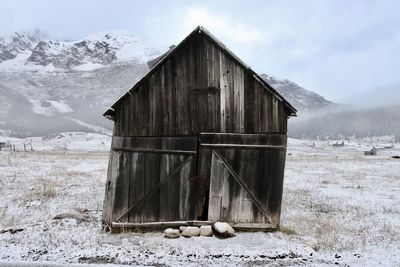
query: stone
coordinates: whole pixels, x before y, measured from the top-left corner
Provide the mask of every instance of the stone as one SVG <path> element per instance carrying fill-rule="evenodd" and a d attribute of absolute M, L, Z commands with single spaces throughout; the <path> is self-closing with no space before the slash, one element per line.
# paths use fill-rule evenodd
<path fill-rule="evenodd" d="M 216 236 L 225 237 L 230 237 L 234 236 L 235 232 L 235 231 L 232 227 L 232 226 L 227 223 L 223 222 L 215 222 L 212 228 Z"/>
<path fill-rule="evenodd" d="M 178 238 L 180 237 L 180 233 L 179 229 L 176 229 L 168 228 L 164 230 L 164 237 L 169 238 Z"/>
<path fill-rule="evenodd" d="M 208 237 L 213 236 L 212 226 L 210 225 L 202 225 L 204 226 L 200 226 L 200 236 L 203 236 Z"/>
<path fill-rule="evenodd" d="M 189 226 L 185 228 L 182 232 L 182 236 L 189 237 L 195 236 L 199 236 L 200 232 L 200 229 L 197 227 Z"/>

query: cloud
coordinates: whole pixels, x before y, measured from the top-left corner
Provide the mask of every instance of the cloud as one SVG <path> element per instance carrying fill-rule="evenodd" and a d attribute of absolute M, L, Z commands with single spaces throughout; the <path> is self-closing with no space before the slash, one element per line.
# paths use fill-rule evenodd
<path fill-rule="evenodd" d="M 267 37 L 267 33 L 260 30 L 253 26 L 247 25 L 242 23 L 238 23 L 228 19 L 223 16 L 211 13 L 204 7 L 190 7 L 186 9 L 185 15 L 183 18 L 183 24 L 187 30 L 192 29 L 199 25 L 201 25 L 205 27 L 218 36 L 222 35 L 236 42 L 243 43 L 250 43 L 261 42 Z"/>

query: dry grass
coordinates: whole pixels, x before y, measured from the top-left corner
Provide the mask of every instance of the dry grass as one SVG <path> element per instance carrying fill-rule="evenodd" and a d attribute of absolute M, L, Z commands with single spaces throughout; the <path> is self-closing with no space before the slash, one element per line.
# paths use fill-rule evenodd
<path fill-rule="evenodd" d="M 279 231 L 287 235 L 295 235 L 297 234 L 296 231 L 288 227 L 284 226 L 280 226 Z"/>
<path fill-rule="evenodd" d="M 56 197 L 57 195 L 56 185 L 54 181 L 48 178 L 45 178 L 43 177 L 38 180 L 39 188 L 35 191 L 35 195 L 40 198 L 50 199 Z"/>

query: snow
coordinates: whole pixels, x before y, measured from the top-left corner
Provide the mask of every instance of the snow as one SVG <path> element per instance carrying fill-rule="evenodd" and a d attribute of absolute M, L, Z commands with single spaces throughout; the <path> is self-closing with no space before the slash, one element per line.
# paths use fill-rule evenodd
<path fill-rule="evenodd" d="M 104 41 L 110 44 L 110 46 L 118 48 L 116 54 L 117 58 L 121 61 L 125 61 L 138 60 L 144 62 L 146 62 L 160 55 L 162 53 L 159 51 L 166 51 L 167 49 L 149 40 L 138 35 L 134 34 L 124 31 L 114 31 L 110 32 L 103 32 L 93 33 L 89 35 L 82 40 L 90 40 L 94 42 L 99 41 Z"/>
<path fill-rule="evenodd" d="M 100 68 L 105 67 L 105 65 L 97 63 L 94 63 L 89 62 L 73 67 L 74 70 L 81 71 L 92 71 Z"/>
<path fill-rule="evenodd" d="M 93 33 L 79 40 L 61 41 L 41 38 L 41 41 L 45 42 L 44 52 L 47 59 L 55 62 L 61 61 L 65 58 L 72 58 L 74 59 L 81 58 L 81 64 L 70 67 L 76 71 L 92 71 L 106 66 L 98 61 L 102 59 L 96 58 L 96 54 L 99 50 L 97 43 L 105 43 L 111 50 L 115 50 L 118 62 L 127 62 L 134 61 L 144 63 L 158 56 L 168 49 L 138 35 L 122 31 L 115 31 L 113 32 L 105 32 Z M 20 51 L 16 51 L 16 58 L 7 60 L 0 62 L 0 71 L 8 73 L 11 72 L 32 71 L 41 73 L 62 72 L 68 71 L 68 68 L 64 68 L 60 66 L 54 66 L 51 61 L 48 65 L 46 62 L 38 64 L 27 61 L 32 54 L 31 49 L 34 49 L 38 43 L 39 39 L 31 42 L 31 47 Z M 90 53 L 77 47 L 77 43 L 85 42 Z M 4 43 L 11 47 L 11 39 Z M 12 37 L 6 37 L 9 39 Z M 44 67 L 42 64 L 46 64 Z"/>
<path fill-rule="evenodd" d="M 43 66 L 41 66 L 30 64 L 26 64 L 27 60 L 30 56 L 31 55 L 31 51 L 24 51 L 16 56 L 14 59 L 6 60 L 2 62 L 0 62 L 0 71 L 5 72 L 13 72 L 11 71 L 19 72 L 23 70 L 26 71 L 34 71 L 39 70 L 43 68 Z"/>
<path fill-rule="evenodd" d="M 73 112 L 72 108 L 68 105 L 62 100 L 57 101 L 53 100 L 39 100 L 29 99 L 32 104 L 32 109 L 35 113 L 44 115 L 48 116 L 52 116 L 56 113 L 68 113 Z"/>
<path fill-rule="evenodd" d="M 111 131 L 102 127 L 86 123 L 80 120 L 73 118 L 69 117 L 65 117 L 75 122 L 92 130 L 98 133 L 102 134 L 111 135 L 112 133 Z"/>
<path fill-rule="evenodd" d="M 63 133 L 49 138 L 32 138 L 35 152 L 11 152 L 4 150 L 0 152 L 0 230 L 21 227 L 24 231 L 13 234 L 8 233 L 0 234 L 0 262 L 45 262 L 71 264 L 86 263 L 102 263 L 129 264 L 135 266 L 152 265 L 183 266 L 252 266 L 256 265 L 291 266 L 305 265 L 310 266 L 332 265 L 349 266 L 400 266 L 400 240 L 400 161 L 390 157 L 400 154 L 400 143 L 394 143 L 394 148 L 378 149 L 378 156 L 364 156 L 362 152 L 373 144 L 377 146 L 390 142 L 388 138 L 345 141 L 345 147 L 332 147 L 333 142 L 289 139 L 282 206 L 281 231 L 273 233 L 238 233 L 232 238 L 200 237 L 168 239 L 163 237 L 163 232 L 110 234 L 101 231 L 101 212 L 104 195 L 110 137 L 101 135 L 81 133 Z M 70 212 L 78 207 L 87 208 L 96 219 L 92 222 L 78 222 L 74 219 L 52 220 L 54 216 L 62 212 Z M 20 143 L 30 141 L 25 139 L 0 137 L 0 141 Z M 101 142 L 107 142 L 100 149 Z"/>

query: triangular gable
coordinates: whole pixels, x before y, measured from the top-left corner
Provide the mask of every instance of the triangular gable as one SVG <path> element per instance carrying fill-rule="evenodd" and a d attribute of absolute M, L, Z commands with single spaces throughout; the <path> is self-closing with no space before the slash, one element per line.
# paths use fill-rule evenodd
<path fill-rule="evenodd" d="M 203 26 L 198 26 L 183 40 L 176 46 L 171 48 L 171 49 L 159 57 L 153 60 L 153 66 L 132 88 L 115 102 L 103 115 L 108 118 L 113 118 L 115 109 L 124 98 L 132 94 L 130 93 L 141 86 L 162 64 L 182 46 L 192 37 L 197 34 L 204 34 L 207 38 L 232 57 L 236 61 L 251 73 L 254 78 L 263 85 L 264 88 L 272 93 L 278 100 L 282 102 L 288 110 L 290 116 L 296 116 L 297 110 L 281 95 L 270 85 L 264 80 L 254 71 L 231 51 L 221 42 L 207 30 Z"/>

